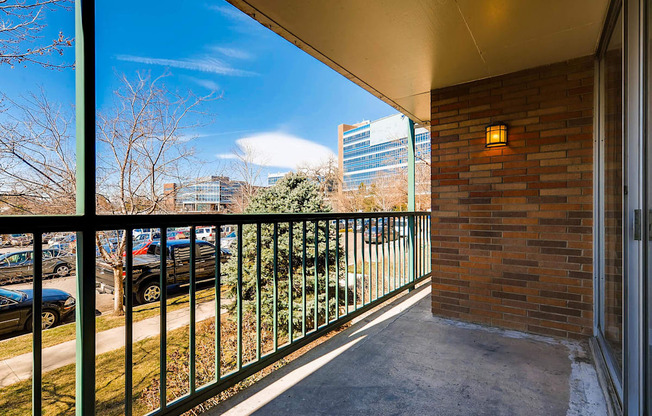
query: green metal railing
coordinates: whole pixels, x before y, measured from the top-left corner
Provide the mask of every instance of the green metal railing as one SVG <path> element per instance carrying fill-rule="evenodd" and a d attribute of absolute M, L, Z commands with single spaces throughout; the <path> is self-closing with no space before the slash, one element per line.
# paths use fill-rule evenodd
<path fill-rule="evenodd" d="M 92 228 L 93 233 L 109 229 L 121 229 L 126 231 L 126 252 L 130 253 L 133 246 L 132 232 L 137 228 L 158 228 L 163 236 L 170 227 L 190 227 L 189 239 L 192 247 L 196 241 L 195 226 L 214 225 L 218 231 L 224 225 L 235 227 L 237 237 L 232 253 L 235 259 L 235 280 L 234 314 L 224 317 L 222 301 L 226 274 L 220 261 L 215 261 L 214 301 L 215 349 L 215 379 L 199 388 L 196 384 L 196 325 L 197 291 L 195 250 L 190 250 L 188 339 L 189 355 L 188 393 L 171 401 L 167 400 L 168 361 L 167 326 L 167 239 L 161 239 L 160 284 L 159 400 L 160 405 L 151 415 L 176 415 L 188 410 L 248 377 L 355 317 L 401 292 L 412 288 L 430 275 L 430 213 L 385 212 L 344 214 L 327 213 L 303 214 L 138 216 L 96 216 L 97 222 Z M 95 249 L 89 254 L 79 242 L 82 232 L 73 217 L 22 218 L 14 218 L 7 232 L 31 232 L 34 236 L 34 275 L 39 276 L 42 269 L 42 232 L 78 231 L 78 259 L 95 262 Z M 131 415 L 133 408 L 133 328 L 134 304 L 132 299 L 133 255 L 125 256 L 125 336 L 124 387 L 125 415 Z M 95 331 L 77 340 L 83 353 L 77 355 L 77 413 L 93 414 L 95 407 L 95 379 L 90 383 L 84 374 L 95 373 Z M 33 279 L 34 296 L 33 315 L 33 414 L 39 414 L 42 407 L 42 329 L 39 321 L 42 293 L 42 279 Z M 245 362 L 243 348 L 243 305 L 249 301 L 255 302 L 256 349 L 254 358 Z M 251 259 L 251 248 L 244 245 L 244 233 L 254 235 L 255 295 L 246 294 L 244 262 Z M 231 319 L 237 326 L 237 351 L 226 351 L 221 339 L 223 318 Z M 270 261 L 261 255 L 266 234 L 272 237 L 271 277 L 264 272 Z M 271 320 L 272 344 L 265 349 L 263 342 L 264 321 Z M 264 314 L 262 294 L 273 295 L 273 310 L 270 317 Z M 95 305 L 95 291 L 89 295 L 80 290 L 76 303 Z M 226 353 L 237 356 L 235 366 L 229 370 L 221 367 L 221 359 Z M 80 268 L 76 280 L 95 285 L 94 272 L 90 277 Z M 216 232 L 215 259 L 220 259 L 221 236 Z M 288 311 L 287 324 L 280 324 L 279 311 Z M 82 309 L 78 309 L 77 324 L 86 319 Z M 281 296 L 279 285 L 287 283 L 286 296 Z M 84 411 L 84 403 L 94 403 L 90 409 Z M 288 248 L 281 259 L 281 244 Z M 369 231 L 374 228 L 379 231 L 373 235 Z M 281 334 L 285 342 L 279 342 Z"/>

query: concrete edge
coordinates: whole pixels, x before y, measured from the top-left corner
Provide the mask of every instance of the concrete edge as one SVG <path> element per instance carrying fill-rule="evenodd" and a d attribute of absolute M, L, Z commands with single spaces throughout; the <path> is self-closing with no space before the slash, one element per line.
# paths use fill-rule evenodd
<path fill-rule="evenodd" d="M 612 381 L 607 369 L 607 365 L 604 357 L 601 351 L 596 337 L 591 337 L 589 340 L 590 351 L 594 362 L 599 384 L 605 398 L 606 403 L 609 416 L 622 416 L 623 412 L 618 395 Z"/>

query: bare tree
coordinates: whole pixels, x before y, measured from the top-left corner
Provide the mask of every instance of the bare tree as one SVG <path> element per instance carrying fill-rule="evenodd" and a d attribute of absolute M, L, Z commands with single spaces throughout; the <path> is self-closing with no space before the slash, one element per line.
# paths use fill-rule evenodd
<path fill-rule="evenodd" d="M 51 55 L 63 55 L 65 48 L 72 46 L 73 38 L 66 37 L 61 31 L 55 39 L 48 40 L 43 39 L 42 32 L 46 26 L 43 22 L 46 12 L 57 9 L 72 10 L 73 0 L 0 0 L 0 64 L 14 65 L 28 62 L 36 64 L 46 68 L 59 68 L 72 67 L 73 63 L 54 63 L 47 58 Z"/>
<path fill-rule="evenodd" d="M 72 109 L 51 102 L 41 89 L 38 94 L 32 94 L 20 101 L 11 99 L 4 94 L 0 95 L 0 101 L 10 104 L 11 110 L 6 111 L 0 124 L 0 187 L 11 190 L 0 199 L 6 204 L 15 205 L 17 198 L 24 201 L 19 210 L 30 214 L 70 214 L 75 212 L 75 195 L 76 191 L 75 172 L 74 126 Z"/>
<path fill-rule="evenodd" d="M 334 155 L 331 155 L 321 163 L 317 164 L 309 164 L 298 166 L 296 171 L 303 173 L 318 185 L 320 191 L 326 200 L 331 200 L 336 192 L 338 191 L 340 178 L 338 164 L 337 160 Z"/>
<path fill-rule="evenodd" d="M 201 125 L 200 105 L 216 98 L 214 93 L 204 96 L 197 96 L 189 92 L 184 95 L 168 90 L 163 83 L 167 73 L 153 79 L 149 74 L 139 74 L 132 80 L 125 75 L 120 76 L 121 87 L 115 91 L 115 99 L 110 109 L 99 113 L 97 123 L 99 167 L 101 174 L 98 183 L 98 190 L 110 200 L 112 212 L 125 215 L 148 214 L 166 210 L 166 196 L 162 191 L 164 182 L 187 183 L 199 161 L 194 158 L 194 149 L 187 145 L 192 131 Z M 121 235 L 114 250 L 108 250 L 110 234 L 97 233 L 97 245 L 102 259 L 112 267 L 114 275 L 114 311 L 118 314 L 123 313 L 123 255 L 126 244 L 126 234 Z"/>
<path fill-rule="evenodd" d="M 341 212 L 372 211 L 378 210 L 382 211 L 401 210 L 407 209 L 408 195 L 408 177 L 405 161 L 401 162 L 401 154 L 389 159 L 385 162 L 387 168 L 379 171 L 375 178 L 367 184 L 362 184 L 358 188 L 351 190 L 343 190 L 344 183 L 340 183 L 339 192 L 333 194 L 331 201 L 335 209 Z M 430 161 L 420 156 L 416 156 L 415 165 L 415 203 L 417 211 L 430 210 L 431 202 Z"/>
<path fill-rule="evenodd" d="M 381 211 L 386 211 L 399 210 L 407 205 L 407 185 L 406 181 L 407 175 L 399 168 L 389 172 L 385 171 L 379 174 L 374 180 L 372 187 L 372 192 L 376 206 Z"/>
<path fill-rule="evenodd" d="M 235 160 L 231 168 L 242 182 L 233 197 L 232 211 L 238 213 L 244 212 L 249 203 L 259 188 L 261 181 L 261 177 L 265 160 L 263 160 L 263 156 L 258 153 L 255 148 L 245 143 L 242 143 L 232 150 L 233 159 Z"/>

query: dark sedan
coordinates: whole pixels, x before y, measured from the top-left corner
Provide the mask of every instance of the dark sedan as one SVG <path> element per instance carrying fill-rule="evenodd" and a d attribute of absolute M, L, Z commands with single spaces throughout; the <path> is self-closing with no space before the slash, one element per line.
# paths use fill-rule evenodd
<path fill-rule="evenodd" d="M 372 244 L 376 243 L 380 244 L 392 241 L 398 238 L 398 232 L 394 232 L 393 228 L 385 227 L 381 226 L 378 227 L 374 226 L 365 229 L 363 238 L 365 242 Z"/>
<path fill-rule="evenodd" d="M 0 334 L 3 334 L 22 330 L 31 331 L 32 327 L 32 320 L 33 290 L 11 290 L 0 288 Z M 66 320 L 74 313 L 75 307 L 75 298 L 68 293 L 57 289 L 43 289 L 42 314 L 42 328 L 47 329 L 51 328 Z"/>

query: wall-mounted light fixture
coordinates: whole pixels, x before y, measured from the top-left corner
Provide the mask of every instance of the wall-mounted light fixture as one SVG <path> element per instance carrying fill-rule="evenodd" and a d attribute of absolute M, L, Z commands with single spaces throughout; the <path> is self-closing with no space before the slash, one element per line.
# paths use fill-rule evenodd
<path fill-rule="evenodd" d="M 503 146 L 507 146 L 507 125 L 503 123 L 495 123 L 486 127 L 486 146 L 487 148 Z"/>

